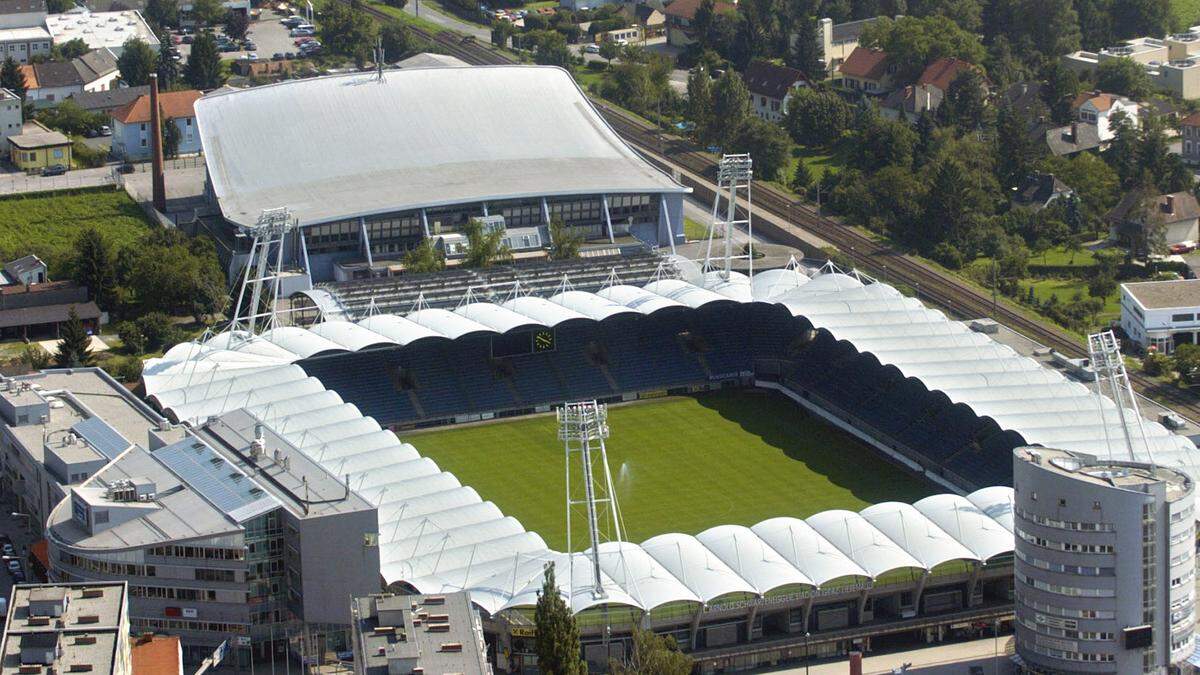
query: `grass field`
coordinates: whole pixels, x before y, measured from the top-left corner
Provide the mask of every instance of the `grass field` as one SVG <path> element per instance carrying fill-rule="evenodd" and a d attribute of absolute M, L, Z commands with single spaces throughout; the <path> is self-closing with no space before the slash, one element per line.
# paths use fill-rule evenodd
<path fill-rule="evenodd" d="M 879 458 L 872 449 L 805 412 L 779 394 L 760 392 L 723 392 L 610 406 L 608 457 L 629 540 L 639 542 L 656 534 L 675 531 L 695 534 L 720 523 L 750 525 L 774 516 L 806 517 L 816 512 L 839 508 L 857 510 L 878 501 L 911 501 L 937 491 L 932 486 Z M 401 434 L 403 439 L 468 485 L 558 549 L 565 547 L 564 458 L 553 414 L 463 427 Z M 579 521 L 574 536 L 583 537 L 587 528 Z"/>
<path fill-rule="evenodd" d="M 103 188 L 0 197 L 0 255 L 6 261 L 31 253 L 38 255 L 49 265 L 52 278 L 66 276 L 67 260 L 72 253 L 75 241 L 80 232 L 94 227 L 104 235 L 115 251 L 135 243 L 149 230 L 149 223 L 144 213 L 124 191 Z"/>

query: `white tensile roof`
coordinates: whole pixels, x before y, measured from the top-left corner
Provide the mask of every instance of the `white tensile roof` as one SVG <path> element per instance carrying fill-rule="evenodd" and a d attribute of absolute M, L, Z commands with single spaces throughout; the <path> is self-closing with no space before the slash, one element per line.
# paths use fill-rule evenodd
<path fill-rule="evenodd" d="M 425 207 L 531 197 L 594 194 L 689 192 L 635 153 L 613 132 L 565 70 L 547 66 L 495 66 L 408 68 L 376 75 L 360 73 L 297 80 L 261 87 L 210 94 L 196 102 L 196 116 L 212 187 L 225 217 L 239 224 L 253 224 L 263 210 L 286 204 L 304 225 Z"/>
<path fill-rule="evenodd" d="M 429 459 L 328 390 L 313 387 L 297 362 L 312 354 L 406 344 L 426 338 L 449 339 L 521 325 L 553 326 L 569 320 L 602 320 L 617 314 L 683 311 L 713 302 L 731 302 L 746 282 L 709 277 L 709 286 L 726 288 L 727 294 L 673 280 L 660 280 L 643 288 L 619 284 L 596 292 L 566 291 L 546 299 L 516 297 L 496 307 L 474 302 L 455 311 L 426 309 L 401 317 L 376 314 L 355 323 L 327 321 L 308 330 L 279 328 L 257 337 L 223 334 L 202 345 L 186 343 L 147 363 L 143 377 L 148 396 L 176 418 L 196 422 L 244 405 L 328 470 L 349 474 L 350 487 L 379 508 L 381 573 L 389 583 L 402 580 L 427 593 L 468 589 L 474 601 L 489 612 L 535 603 L 545 562 L 555 562 L 563 595 L 577 612 L 598 604 L 585 587 L 592 574 L 583 560 L 550 550 L 543 541 Z M 657 536 L 640 545 L 628 542 L 602 544 L 600 554 L 608 602 L 650 610 L 671 602 L 705 603 L 766 593 L 791 585 L 816 587 L 851 576 L 867 580 L 897 569 L 928 570 L 949 560 L 985 561 L 1013 551 L 1012 488 L 991 486 L 965 496 L 937 495 L 912 504 L 878 504 L 859 513 L 832 510 L 803 519 L 775 517 L 750 527 L 718 526 L 696 536 L 675 533 Z M 1104 406 L 1106 421 L 1116 419 L 1114 405 L 1084 387 L 882 284 L 835 272 L 812 277 L 786 270 L 747 284 L 757 301 L 780 303 L 812 323 L 967 406 L 1035 444 L 1066 446 L 1106 457 L 1109 453 L 1098 407 Z M 1195 473 L 1200 457 L 1191 442 L 1153 422 L 1144 423 L 1155 461 Z M 572 569 L 578 588 L 569 590 Z"/>

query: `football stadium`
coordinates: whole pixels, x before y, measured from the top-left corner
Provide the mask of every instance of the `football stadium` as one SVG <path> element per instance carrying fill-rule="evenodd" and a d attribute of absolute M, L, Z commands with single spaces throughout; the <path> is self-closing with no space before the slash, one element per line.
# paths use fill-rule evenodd
<path fill-rule="evenodd" d="M 257 330 L 240 325 L 148 360 L 141 379 L 147 399 L 172 421 L 198 424 L 242 408 L 377 508 L 380 575 L 387 588 L 423 593 L 466 592 L 483 614 L 491 656 L 518 670 L 532 658 L 532 618 L 547 564 L 553 564 L 561 595 L 578 619 L 588 663 L 597 669 L 627 652 L 635 625 L 673 636 L 705 672 L 744 670 L 886 646 L 994 633 L 1013 622 L 1013 449 L 1027 444 L 1099 453 L 1124 434 L 1118 406 L 1073 377 L 1000 341 L 984 323 L 958 321 L 871 277 L 832 266 L 793 264 L 752 274 L 709 271 L 645 244 L 601 257 L 341 280 L 285 294 L 290 311 Z M 227 220 L 245 229 L 258 211 L 294 204 L 299 226 L 265 250 L 333 279 L 332 267 L 373 250 L 370 225 L 379 213 L 408 209 L 420 223 L 438 205 L 469 204 L 472 217 L 487 215 L 489 200 L 533 198 L 548 222 L 546 194 L 597 194 L 607 215 L 609 194 L 643 192 L 659 195 L 646 236 L 675 241 L 682 192 L 599 122 L 589 102 L 553 68 L 449 69 L 444 79 L 424 71 L 322 78 L 206 97 L 197 106 L 213 191 Z M 517 93 L 564 100 L 538 109 L 572 141 L 436 149 L 463 158 L 457 169 L 437 154 L 438 172 L 423 175 L 426 145 L 396 146 L 376 176 L 339 154 L 326 174 L 282 171 L 256 143 L 280 145 L 280 139 L 251 139 L 241 114 L 336 116 L 348 97 L 379 97 L 378 106 L 403 105 L 405 123 L 443 140 L 422 97 L 446 96 L 474 113 Z M 578 400 L 607 404 L 607 465 L 623 525 L 618 536 L 591 544 L 584 524 L 568 523 L 567 456 L 555 412 Z M 1160 464 L 1196 470 L 1200 460 L 1190 440 L 1148 420 L 1131 447 Z M 343 258 L 309 260 L 308 224 L 349 219 Z M 608 216 L 579 216 L 604 229 Z M 558 158 L 531 169 L 547 151 Z"/>

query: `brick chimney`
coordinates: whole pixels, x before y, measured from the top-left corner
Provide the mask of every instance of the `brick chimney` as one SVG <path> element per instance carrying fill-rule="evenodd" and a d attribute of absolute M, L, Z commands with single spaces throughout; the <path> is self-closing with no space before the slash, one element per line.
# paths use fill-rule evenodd
<path fill-rule="evenodd" d="M 1166 195 L 1165 199 L 1164 208 L 1165 213 L 1170 214 L 1175 214 L 1175 199 L 1174 195 Z"/>
<path fill-rule="evenodd" d="M 1077 144 L 1079 142 L 1078 127 L 1078 121 L 1072 121 L 1071 125 L 1070 136 L 1072 142 Z"/>
<path fill-rule="evenodd" d="M 162 212 L 166 211 L 165 196 L 165 182 L 163 168 L 162 131 L 162 123 L 157 76 L 154 72 L 149 75 L 151 119 L 150 118 L 151 134 L 152 174 L 152 199 L 154 208 Z"/>

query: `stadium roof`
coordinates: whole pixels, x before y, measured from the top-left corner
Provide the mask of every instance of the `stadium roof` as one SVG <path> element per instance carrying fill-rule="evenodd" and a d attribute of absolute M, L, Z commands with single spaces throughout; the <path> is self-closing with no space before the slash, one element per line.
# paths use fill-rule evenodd
<path fill-rule="evenodd" d="M 529 197 L 583 194 L 689 191 L 642 159 L 611 130 L 567 72 L 554 66 L 498 66 L 417 68 L 385 71 L 381 80 L 373 74 L 333 75 L 233 91 L 218 91 L 197 101 L 195 107 L 209 175 L 224 217 L 238 223 L 253 224 L 262 210 L 287 205 L 303 225 L 432 206 Z"/>
<path fill-rule="evenodd" d="M 469 589 L 475 602 L 490 612 L 534 603 L 544 561 L 555 560 L 563 567 L 584 563 L 548 549 L 545 542 L 407 444 L 310 379 L 296 362 L 310 355 L 506 331 L 522 326 L 601 320 L 616 314 L 683 311 L 717 302 L 757 301 L 782 304 L 793 314 L 975 411 L 1030 442 L 1108 456 L 1116 412 L 1112 401 L 1097 398 L 1091 390 L 883 284 L 835 271 L 809 277 L 795 270 L 773 270 L 754 277 L 700 278 L 707 288 L 676 279 L 660 279 L 643 287 L 612 285 L 594 294 L 570 290 L 547 298 L 519 297 L 497 304 L 467 303 L 454 310 L 421 310 L 405 316 L 375 315 L 354 323 L 329 320 L 310 329 L 279 328 L 257 337 L 222 334 L 203 344 L 186 343 L 147 363 L 143 377 L 148 395 L 172 418 L 197 421 L 244 405 L 333 474 L 349 474 L 351 488 L 379 508 L 382 574 L 388 582 L 403 580 L 425 593 Z M 773 518 L 750 527 L 718 526 L 694 536 L 676 533 L 660 535 L 638 545 L 626 542 L 601 545 L 601 562 L 610 601 L 650 610 L 669 602 L 717 603 L 851 578 L 873 579 L 895 571 L 926 571 L 951 561 L 981 562 L 1013 552 L 1012 488 L 991 486 L 965 496 L 937 495 L 912 504 L 882 503 L 859 512 L 829 511 L 806 518 Z M 1189 440 L 1147 420 L 1145 427 L 1149 449 L 1135 438 L 1139 455 L 1151 449 L 1154 461 L 1194 472 L 1200 467 L 1200 454 Z M 596 606 L 589 593 L 567 588 L 570 574 L 558 574 L 564 595 L 576 611 Z M 436 545 L 414 533 L 421 523 L 440 532 Z"/>

